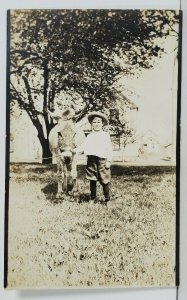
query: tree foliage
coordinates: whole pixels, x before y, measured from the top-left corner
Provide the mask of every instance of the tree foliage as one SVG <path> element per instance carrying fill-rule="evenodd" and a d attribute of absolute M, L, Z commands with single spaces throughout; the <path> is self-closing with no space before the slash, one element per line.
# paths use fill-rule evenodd
<path fill-rule="evenodd" d="M 26 111 L 38 132 L 38 137 L 43 149 L 48 147 L 48 135 L 54 125 L 47 112 L 48 109 L 54 109 L 57 100 L 62 103 L 67 100 L 68 95 L 72 104 L 78 114 L 77 120 L 83 117 L 88 111 L 97 110 L 107 111 L 116 107 L 116 100 L 120 97 L 124 106 L 131 106 L 131 101 L 126 97 L 121 97 L 121 91 L 116 82 L 123 76 L 131 76 L 143 68 L 153 68 L 155 59 L 159 58 L 164 51 L 159 40 L 170 35 L 178 36 L 177 29 L 178 15 L 175 11 L 133 10 L 76 10 L 25 10 L 11 11 L 10 20 L 10 35 L 11 39 L 10 50 L 10 59 L 11 63 L 10 74 L 10 92 L 12 101 L 17 101 L 21 109 Z M 44 136 L 44 128 L 39 116 L 42 116 L 47 132 L 47 137 Z M 42 155 L 49 155 L 49 152 Z"/>

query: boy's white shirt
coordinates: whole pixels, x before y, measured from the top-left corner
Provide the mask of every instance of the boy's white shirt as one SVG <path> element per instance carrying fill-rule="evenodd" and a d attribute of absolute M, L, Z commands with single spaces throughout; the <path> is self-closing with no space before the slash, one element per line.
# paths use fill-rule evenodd
<path fill-rule="evenodd" d="M 100 131 L 92 131 L 86 138 L 83 144 L 79 147 L 78 146 L 77 152 L 84 152 L 85 155 L 92 155 L 97 156 L 101 158 L 106 158 L 108 162 L 112 160 L 112 145 L 109 133 L 105 132 L 102 130 Z"/>

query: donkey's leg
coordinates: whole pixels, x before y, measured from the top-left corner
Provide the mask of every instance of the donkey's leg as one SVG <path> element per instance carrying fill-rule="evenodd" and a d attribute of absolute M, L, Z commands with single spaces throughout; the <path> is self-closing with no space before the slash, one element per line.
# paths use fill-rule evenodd
<path fill-rule="evenodd" d="M 63 162 L 61 158 L 58 158 L 57 161 L 57 171 L 58 183 L 58 187 L 57 196 L 55 197 L 60 198 L 61 198 L 63 192 L 62 188 L 62 184 L 64 179 L 64 167 Z"/>
<path fill-rule="evenodd" d="M 73 187 L 72 192 L 74 196 L 76 194 L 78 190 L 77 179 L 77 155 L 75 154 L 73 154 L 72 159 L 71 174 L 73 185 Z"/>
<path fill-rule="evenodd" d="M 68 173 L 66 164 L 64 163 L 63 167 L 64 165 L 64 170 L 63 175 L 64 173 L 63 184 L 63 189 L 65 192 L 66 193 L 67 193 L 68 181 Z"/>

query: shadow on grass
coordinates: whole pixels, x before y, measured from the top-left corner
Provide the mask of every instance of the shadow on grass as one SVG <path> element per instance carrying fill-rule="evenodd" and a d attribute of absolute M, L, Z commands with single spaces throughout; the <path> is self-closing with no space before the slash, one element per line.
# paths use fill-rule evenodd
<path fill-rule="evenodd" d="M 78 198 L 78 202 L 81 203 L 88 203 L 90 200 L 90 194 L 88 193 L 79 193 Z"/>
<path fill-rule="evenodd" d="M 58 187 L 57 189 L 57 182 L 53 182 L 48 184 L 43 188 L 42 187 L 42 192 L 46 195 L 56 195 Z"/>
<path fill-rule="evenodd" d="M 165 173 L 174 173 L 176 168 L 173 166 L 134 166 L 118 165 L 112 164 L 111 169 L 112 175 L 116 175 L 120 176 L 127 175 L 125 176 L 140 175 L 159 175 Z M 57 169 L 56 165 L 49 164 L 49 165 L 36 164 L 22 163 L 11 163 L 10 171 L 12 171 L 15 173 L 27 172 L 39 174 L 44 174 L 47 172 L 55 172 L 58 170 Z M 84 176 L 86 167 L 85 165 L 79 165 L 77 166 L 79 174 Z"/>
<path fill-rule="evenodd" d="M 27 164 L 15 163 L 11 164 L 10 175 L 14 177 L 16 181 L 22 182 L 22 180 L 27 181 L 33 180 L 34 181 L 39 181 L 44 184 L 46 184 L 43 191 L 47 199 L 52 202 L 56 199 L 57 189 L 57 169 L 56 165 Z M 111 167 L 112 181 L 121 180 L 121 179 L 125 182 L 146 183 L 151 181 L 149 180 L 153 180 L 162 181 L 162 175 L 175 174 L 176 170 L 175 166 L 134 166 L 116 165 L 112 165 Z M 77 165 L 78 177 L 81 181 L 85 179 L 86 169 L 86 165 Z M 84 188 L 85 184 L 82 185 L 83 189 L 80 189 L 78 202 L 88 202 L 88 196 L 86 193 L 82 193 Z M 73 186 L 69 185 L 68 190 L 70 191 Z M 66 194 L 64 194 L 64 198 L 66 198 Z"/>
<path fill-rule="evenodd" d="M 47 200 L 54 204 L 55 203 L 57 203 L 57 200 L 60 200 L 56 198 L 57 190 L 58 190 L 57 183 L 58 182 L 53 182 L 46 185 L 46 186 L 41 189 L 44 194 L 46 198 L 46 200 Z"/>
<path fill-rule="evenodd" d="M 174 173 L 176 168 L 172 166 L 130 166 L 116 165 L 112 165 L 111 167 L 111 171 L 112 175 L 121 176 L 125 175 L 126 176 L 140 176 L 145 175 L 150 176 L 166 174 L 170 173 Z"/>
<path fill-rule="evenodd" d="M 72 187 L 71 185 L 68 185 L 68 192 L 63 194 L 62 193 L 62 197 L 58 199 L 56 196 L 56 195 L 58 191 L 58 187 L 57 182 L 53 182 L 48 184 L 43 188 L 42 187 L 42 192 L 43 192 L 47 200 L 54 204 L 60 203 L 65 200 L 67 200 L 71 202 L 85 203 L 89 202 L 90 198 L 90 197 L 89 193 L 83 193 L 78 192 L 77 195 L 74 196 L 70 194 Z"/>

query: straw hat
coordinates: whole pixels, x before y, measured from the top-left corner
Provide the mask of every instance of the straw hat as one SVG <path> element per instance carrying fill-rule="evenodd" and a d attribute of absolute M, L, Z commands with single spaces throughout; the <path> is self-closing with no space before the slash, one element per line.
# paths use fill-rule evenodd
<path fill-rule="evenodd" d="M 104 125 L 107 125 L 108 124 L 108 120 L 107 116 L 103 113 L 96 111 L 97 112 L 92 112 L 88 114 L 88 119 L 89 123 L 93 123 L 92 122 L 95 117 L 98 117 L 102 119 Z"/>

